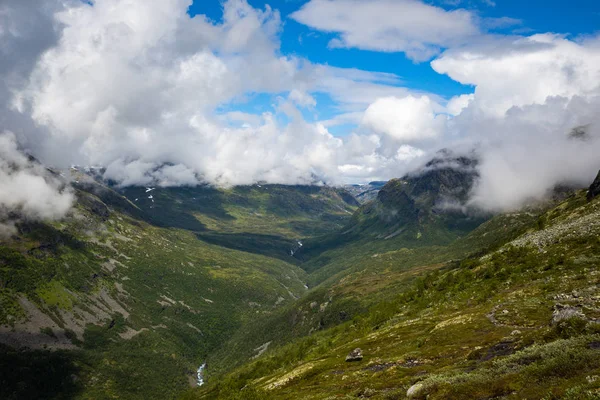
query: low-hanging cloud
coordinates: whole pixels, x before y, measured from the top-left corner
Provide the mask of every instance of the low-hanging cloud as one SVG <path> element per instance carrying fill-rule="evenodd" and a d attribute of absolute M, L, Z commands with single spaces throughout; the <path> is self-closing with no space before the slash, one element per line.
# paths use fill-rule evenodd
<path fill-rule="evenodd" d="M 331 183 L 360 182 L 402 176 L 442 147 L 470 151 L 476 146 L 480 155 L 480 180 L 472 196 L 472 204 L 490 210 L 514 209 L 530 199 L 540 199 L 558 183 L 586 184 L 600 167 L 594 154 L 599 148 L 597 111 L 600 79 L 600 42 L 596 37 L 577 42 L 558 35 L 492 36 L 482 33 L 481 22 L 470 12 L 451 13 L 416 0 L 393 3 L 427 16 L 428 22 L 442 21 L 433 32 L 409 24 L 388 31 L 394 38 L 395 48 L 371 48 L 386 51 L 402 51 L 420 61 L 448 48 L 430 64 L 436 72 L 473 87 L 475 92 L 449 99 L 404 88 L 398 75 L 317 65 L 299 57 L 280 54 L 279 36 L 284 24 L 278 11 L 271 8 L 255 9 L 244 0 L 224 1 L 222 22 L 215 22 L 200 14 L 190 18 L 186 11 L 192 0 L 97 0 L 93 2 L 44 0 L 32 15 L 22 0 L 6 0 L 0 7 L 0 27 L 9 26 L 6 22 L 36 18 L 36 24 L 15 24 L 0 32 L 0 129 L 13 130 L 20 145 L 48 164 L 64 168 L 73 163 L 106 167 L 104 177 L 123 185 L 191 186 L 202 182 L 225 186 L 258 182 L 297 184 L 325 180 Z M 320 30 L 340 32 L 344 47 L 369 48 L 362 42 L 370 38 L 342 27 L 332 29 L 322 22 L 347 12 L 335 4 L 359 4 L 349 0 L 313 0 L 292 16 Z M 258 114 L 234 108 L 260 92 L 276 98 L 268 111 Z M 319 94 L 334 101 L 337 113 L 324 121 L 308 122 L 305 114 L 319 112 Z M 342 138 L 330 134 L 332 126 L 354 123 L 357 130 Z M 386 7 L 370 7 L 372 20 L 388 21 Z M 568 136 L 573 128 L 585 125 L 585 141 Z M 307 23 L 317 5 L 322 12 L 314 23 Z M 353 16 L 343 14 L 341 21 L 352 21 Z"/>
<path fill-rule="evenodd" d="M 0 135 L 0 237 L 5 237 L 15 232 L 14 223 L 19 220 L 50 220 L 64 217 L 73 204 L 74 196 L 67 187 L 38 163 L 28 157 L 19 150 L 14 134 L 6 132 Z"/>
<path fill-rule="evenodd" d="M 575 43 L 560 36 L 548 34 L 522 38 L 505 39 L 456 51 L 449 51 L 431 64 L 434 68 L 461 82 L 476 85 L 475 92 L 461 111 L 449 124 L 447 135 L 461 138 L 478 146 L 481 155 L 480 180 L 473 194 L 472 203 L 481 207 L 494 210 L 516 209 L 531 200 L 541 200 L 559 184 L 582 186 L 589 184 L 600 167 L 600 119 L 597 114 L 600 104 L 600 49 L 597 38 Z M 570 134 L 576 127 L 583 127 L 580 137 Z"/>

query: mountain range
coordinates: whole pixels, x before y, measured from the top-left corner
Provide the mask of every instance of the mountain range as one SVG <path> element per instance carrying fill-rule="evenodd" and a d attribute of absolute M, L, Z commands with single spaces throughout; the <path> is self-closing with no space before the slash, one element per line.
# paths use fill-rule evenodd
<path fill-rule="evenodd" d="M 70 184 L 77 200 L 66 218 L 58 221 L 33 221 L 17 217 L 16 232 L 0 241 L 0 397 L 8 399 L 40 398 L 209 399 L 315 399 L 338 398 L 404 399 L 597 398 L 600 386 L 600 282 L 597 268 L 599 249 L 600 175 L 589 188 L 565 188 L 559 195 L 511 212 L 493 213 L 477 210 L 469 200 L 478 178 L 476 158 L 441 152 L 421 169 L 392 181 L 340 187 L 257 184 L 219 189 L 210 185 L 187 187 L 119 187 L 92 170 L 72 167 Z"/>

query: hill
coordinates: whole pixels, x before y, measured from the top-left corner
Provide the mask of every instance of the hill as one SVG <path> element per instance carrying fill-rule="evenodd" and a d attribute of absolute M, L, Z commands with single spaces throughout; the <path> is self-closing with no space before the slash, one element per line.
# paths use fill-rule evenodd
<path fill-rule="evenodd" d="M 593 377 L 600 373 L 599 284 L 597 266 L 600 244 L 598 240 L 600 203 L 594 198 L 588 202 L 585 191 L 578 191 L 557 204 L 496 216 L 466 236 L 447 246 L 399 249 L 375 254 L 369 252 L 348 260 L 350 269 L 307 293 L 305 302 L 295 304 L 298 326 L 325 320 L 328 310 L 352 299 L 359 308 L 344 321 L 312 328 L 311 333 L 286 338 L 279 346 L 273 344 L 260 356 L 224 374 L 214 376 L 207 387 L 189 394 L 189 398 L 243 398 L 320 399 L 340 396 L 379 399 L 426 398 L 430 399 L 513 398 L 558 398 L 589 399 L 597 397 L 600 383 Z M 329 298 L 318 299 L 317 294 L 324 287 Z"/>

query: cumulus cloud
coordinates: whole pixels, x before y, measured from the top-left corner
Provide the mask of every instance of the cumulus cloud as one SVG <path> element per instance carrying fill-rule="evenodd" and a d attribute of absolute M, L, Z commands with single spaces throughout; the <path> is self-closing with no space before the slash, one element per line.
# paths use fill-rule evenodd
<path fill-rule="evenodd" d="M 378 133 L 386 135 L 399 142 L 407 143 L 420 142 L 438 137 L 444 129 L 445 117 L 436 114 L 436 110 L 441 108 L 427 96 L 417 97 L 410 95 L 402 98 L 392 97 L 380 98 L 370 105 L 366 110 L 362 121 L 363 125 Z"/>
<path fill-rule="evenodd" d="M 597 119 L 600 73 L 600 40 L 594 37 L 578 41 L 554 34 L 506 37 L 482 34 L 484 23 L 470 10 L 449 11 L 415 0 L 374 0 L 368 4 L 354 0 L 311 0 L 291 16 L 310 27 L 338 34 L 335 46 L 404 52 L 416 60 L 427 59 L 443 51 L 430 65 L 435 71 L 474 88 L 474 92 L 450 98 L 407 89 L 398 75 L 315 64 L 303 58 L 281 55 L 279 39 L 283 25 L 278 10 L 253 8 L 244 0 L 229 0 L 223 3 L 223 19 L 217 23 L 200 14 L 191 19 L 186 11 L 192 0 L 97 0 L 93 2 L 45 0 L 40 7 L 33 7 L 33 0 L 6 0 L 0 6 L 0 128 L 13 131 L 20 145 L 48 164 L 65 167 L 73 163 L 106 167 L 105 177 L 124 185 L 194 185 L 201 182 L 227 186 L 261 181 L 292 184 L 325 180 L 330 183 L 360 182 L 400 177 L 440 148 L 479 149 L 481 179 L 473 194 L 473 204 L 493 210 L 515 208 L 527 200 L 540 198 L 561 182 L 586 183 L 600 167 L 592 154 L 599 149 Z M 257 94 L 267 94 L 271 103 L 257 115 L 248 107 L 239 107 Z M 328 99 L 333 110 L 322 121 L 306 122 L 304 114 L 320 114 L 322 96 Z M 332 126 L 356 123 L 356 130 L 342 138 L 331 135 Z M 587 126 L 585 143 L 567 135 L 574 127 Z M 504 19 L 501 25 L 517 22 Z"/>
<path fill-rule="evenodd" d="M 391 52 L 404 52 L 412 59 L 421 61 L 429 59 L 443 48 L 462 43 L 479 32 L 477 19 L 471 12 L 464 10 L 447 11 L 442 8 L 427 4 L 417 0 L 376 0 L 367 2 L 358 0 L 312 0 L 290 16 L 297 21 L 318 30 L 337 33 L 339 36 L 330 42 L 330 47 L 353 47 L 363 49 Z"/>
<path fill-rule="evenodd" d="M 473 203 L 484 208 L 496 210 L 517 208 L 530 200 L 538 200 L 544 197 L 558 184 L 564 183 L 582 186 L 589 184 L 600 167 L 599 150 L 600 121 L 596 111 L 600 105 L 598 80 L 600 72 L 600 51 L 597 40 L 574 42 L 555 35 L 536 35 L 528 38 L 516 38 L 446 53 L 432 63 L 433 67 L 459 81 L 476 85 L 475 93 L 468 100 L 466 108 L 461 105 L 459 114 L 451 121 L 449 131 L 475 145 L 479 146 L 482 158 L 481 179 L 473 195 Z M 578 139 L 569 134 L 575 127 L 585 127 L 585 140 Z"/>
<path fill-rule="evenodd" d="M 561 96 L 570 98 L 576 95 L 588 96 L 599 92 L 600 84 L 600 53 L 596 41 L 576 42 L 554 34 L 541 34 L 528 37 L 506 38 L 494 38 L 475 46 L 448 51 L 430 64 L 437 73 L 445 74 L 461 83 L 476 86 L 475 93 L 477 108 L 483 112 L 502 116 L 512 107 L 519 107 L 531 104 L 543 104 L 550 96 Z"/>
<path fill-rule="evenodd" d="M 456 116 L 460 114 L 465 108 L 467 108 L 470 103 L 474 98 L 474 94 L 466 94 L 457 96 L 451 98 L 446 105 L 446 112 L 452 116 Z"/>
<path fill-rule="evenodd" d="M 38 129 L 24 138 L 35 144 L 31 137 L 40 137 L 44 143 L 35 153 L 48 164 L 64 166 L 73 163 L 106 166 L 105 176 L 122 184 L 192 185 L 202 181 L 222 185 L 248 184 L 259 180 L 275 183 L 310 183 L 317 178 L 335 182 L 353 178 L 342 176 L 338 166 L 366 159 L 379 159 L 377 148 L 367 147 L 358 155 L 346 150 L 345 143 L 328 132 L 325 124 L 305 122 L 298 108 L 314 109 L 318 104 L 311 92 L 324 93 L 337 103 L 340 110 L 349 114 L 362 112 L 369 104 L 384 96 L 405 96 L 410 92 L 400 86 L 397 75 L 315 65 L 305 60 L 280 55 L 277 35 L 282 27 L 279 13 L 271 8 L 255 9 L 242 0 L 231 0 L 223 3 L 223 22 L 216 23 L 201 15 L 191 18 L 185 13 L 191 0 L 153 1 L 98 0 L 91 5 L 79 2 L 65 4 L 63 10 L 53 10 L 48 17 L 57 31 L 55 43 L 33 60 L 27 81 L 12 90 L 12 109 L 31 119 Z M 234 110 L 221 115 L 217 110 L 232 102 L 242 102 L 248 93 L 286 93 L 270 112 L 256 115 Z M 379 169 L 374 165 L 367 170 L 378 173 Z"/>
<path fill-rule="evenodd" d="M 19 150 L 14 134 L 7 132 L 0 134 L 0 238 L 14 233 L 14 224 L 18 219 L 33 220 L 44 220 L 61 218 L 69 211 L 74 199 L 72 194 L 59 180 L 54 177 L 38 163 L 33 161 Z"/>

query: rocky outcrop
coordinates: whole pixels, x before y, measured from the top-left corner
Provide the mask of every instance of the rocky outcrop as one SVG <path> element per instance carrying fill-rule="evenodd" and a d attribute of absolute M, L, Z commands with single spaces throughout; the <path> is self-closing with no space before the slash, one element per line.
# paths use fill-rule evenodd
<path fill-rule="evenodd" d="M 554 308 L 552 321 L 551 322 L 552 325 L 557 325 L 559 322 L 573 318 L 584 319 L 587 317 L 582 313 L 580 309 L 573 307 L 560 304 L 556 304 Z"/>
<path fill-rule="evenodd" d="M 599 195 L 600 195 L 600 171 L 594 181 L 589 188 L 587 195 L 587 200 L 591 200 Z"/>
<path fill-rule="evenodd" d="M 360 348 L 356 348 L 347 355 L 345 361 L 348 362 L 352 362 L 361 361 L 363 358 L 362 350 Z"/>

